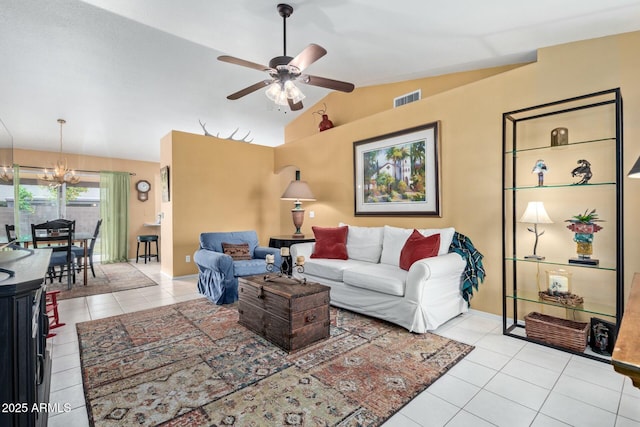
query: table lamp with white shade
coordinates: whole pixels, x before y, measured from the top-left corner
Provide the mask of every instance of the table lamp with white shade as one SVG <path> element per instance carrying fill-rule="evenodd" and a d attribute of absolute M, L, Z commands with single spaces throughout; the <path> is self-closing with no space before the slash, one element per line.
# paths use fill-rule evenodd
<path fill-rule="evenodd" d="M 527 207 L 519 222 L 528 223 L 532 223 L 534 227 L 528 227 L 529 231 L 534 233 L 535 237 L 535 241 L 533 249 L 533 254 L 525 256 L 525 259 L 545 260 L 545 256 L 540 256 L 536 254 L 537 249 L 538 239 L 545 232 L 543 231 L 539 233 L 537 226 L 539 224 L 549 224 L 554 222 L 549 217 L 544 207 L 543 202 L 534 201 L 528 203 Z"/>

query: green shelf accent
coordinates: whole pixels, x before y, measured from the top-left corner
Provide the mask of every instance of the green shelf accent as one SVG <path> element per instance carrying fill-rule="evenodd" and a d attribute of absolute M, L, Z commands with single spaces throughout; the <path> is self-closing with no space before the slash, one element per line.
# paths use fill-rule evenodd
<path fill-rule="evenodd" d="M 504 152 L 506 155 L 511 154 L 515 155 L 515 154 L 520 152 L 535 151 L 543 150 L 556 149 L 573 146 L 585 144 L 595 143 L 609 141 L 615 142 L 615 137 L 610 138 L 606 138 L 590 140 L 574 142 L 569 144 L 558 147 L 544 146 L 528 148 L 517 150 L 512 150 Z"/>
<path fill-rule="evenodd" d="M 569 306 L 544 300 L 541 299 L 536 292 L 516 290 L 517 295 L 506 295 L 507 298 L 519 301 L 525 301 L 550 306 L 563 308 L 569 310 L 587 313 L 599 316 L 614 318 L 616 317 L 615 311 L 616 313 L 615 307 L 609 305 L 596 303 L 586 300 L 581 305 L 574 307 Z"/>

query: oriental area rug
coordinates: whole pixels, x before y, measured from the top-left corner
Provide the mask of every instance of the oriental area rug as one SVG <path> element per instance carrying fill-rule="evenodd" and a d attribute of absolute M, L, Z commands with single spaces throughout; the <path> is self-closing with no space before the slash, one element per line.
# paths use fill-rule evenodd
<path fill-rule="evenodd" d="M 90 267 L 88 273 L 88 281 L 87 286 L 84 286 L 83 275 L 83 271 L 76 272 L 76 283 L 72 283 L 72 289 L 68 290 L 67 280 L 64 276 L 60 283 L 57 277 L 52 284 L 47 278 L 47 291 L 57 290 L 61 291 L 57 299 L 60 300 L 108 293 L 145 287 L 157 285 L 158 284 L 128 262 L 121 263 L 99 264 L 94 264 L 94 268 L 96 275 L 95 279 L 92 275 Z"/>
<path fill-rule="evenodd" d="M 216 306 L 204 298 L 138 312 L 77 324 L 84 389 L 90 423 L 96 427 L 111 426 L 374 426 L 380 425 L 469 353 L 474 347 L 432 334 L 413 334 L 392 324 L 331 307 L 331 333 L 329 338 L 297 352 L 289 354 L 240 325 L 236 305 Z"/>

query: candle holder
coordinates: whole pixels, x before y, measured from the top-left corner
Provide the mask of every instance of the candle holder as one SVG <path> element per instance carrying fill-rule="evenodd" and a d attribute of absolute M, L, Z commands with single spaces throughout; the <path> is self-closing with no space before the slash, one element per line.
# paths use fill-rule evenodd
<path fill-rule="evenodd" d="M 284 278 L 296 281 L 301 284 L 306 284 L 306 278 L 299 278 L 295 277 L 291 274 L 294 269 L 299 273 L 304 273 L 304 256 L 297 256 L 293 266 L 289 263 L 293 262 L 290 256 L 282 256 L 282 261 L 280 266 L 275 264 L 275 257 L 272 255 L 267 255 L 266 260 L 266 270 L 270 273 L 276 273 L 273 275 L 266 274 L 263 279 L 267 282 L 274 281 L 279 278 Z"/>

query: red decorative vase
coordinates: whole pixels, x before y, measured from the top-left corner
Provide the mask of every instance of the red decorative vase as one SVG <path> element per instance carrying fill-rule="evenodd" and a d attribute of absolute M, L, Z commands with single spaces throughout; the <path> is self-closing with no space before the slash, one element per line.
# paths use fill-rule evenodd
<path fill-rule="evenodd" d="M 322 120 L 319 125 L 319 131 L 321 132 L 325 130 L 329 129 L 333 127 L 333 123 L 332 122 L 328 117 L 328 115 L 324 114 L 322 116 Z"/>

